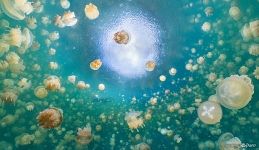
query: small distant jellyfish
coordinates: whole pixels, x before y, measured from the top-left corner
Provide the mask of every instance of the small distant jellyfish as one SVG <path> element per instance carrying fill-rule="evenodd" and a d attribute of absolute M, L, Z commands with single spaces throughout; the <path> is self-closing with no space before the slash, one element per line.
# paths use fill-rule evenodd
<path fill-rule="evenodd" d="M 251 79 L 247 76 L 243 75 L 239 76 L 237 75 L 233 75 L 231 76 L 226 78 L 217 86 L 216 91 L 217 99 L 219 100 L 220 104 L 227 108 L 232 109 L 240 109 L 246 106 L 250 101 L 254 92 L 254 87 L 252 83 L 251 84 Z"/>
<path fill-rule="evenodd" d="M 68 78 L 67 78 L 70 83 L 75 84 L 76 78 L 76 76 L 74 75 L 70 75 L 72 76 L 68 76 Z"/>
<path fill-rule="evenodd" d="M 136 145 L 135 145 L 133 150 L 151 150 L 150 146 L 148 144 L 144 143 L 140 143 Z"/>
<path fill-rule="evenodd" d="M 218 141 L 218 145 L 220 150 L 239 150 L 241 147 L 241 143 L 242 143 L 239 138 L 235 137 L 230 133 L 229 134 L 228 132 L 223 134 L 219 137 Z"/>
<path fill-rule="evenodd" d="M 169 74 L 172 76 L 176 75 L 177 71 L 175 68 L 171 68 L 169 71 Z"/>
<path fill-rule="evenodd" d="M 48 76 L 44 81 L 44 85 L 47 90 L 53 90 L 51 91 L 55 90 L 59 90 L 61 86 L 60 80 L 57 76 L 51 75 L 53 76 Z"/>
<path fill-rule="evenodd" d="M 63 114 L 62 110 L 59 109 L 54 107 L 53 107 L 46 109 L 39 113 L 39 115 L 37 117 L 38 122 L 41 127 L 49 129 L 50 128 L 54 128 L 60 126 L 63 120 Z"/>
<path fill-rule="evenodd" d="M 128 33 L 126 31 L 122 30 L 122 31 L 117 32 L 114 34 L 114 38 L 113 38 L 116 43 L 121 44 L 127 44 L 129 41 L 130 37 Z"/>
<path fill-rule="evenodd" d="M 259 56 L 259 44 L 254 44 L 250 45 L 250 46 L 248 50 L 249 54 L 253 55 L 254 56 Z"/>
<path fill-rule="evenodd" d="M 160 82 L 161 81 L 162 82 L 166 81 L 166 76 L 162 75 L 159 77 Z"/>
<path fill-rule="evenodd" d="M 34 89 L 34 94 L 37 98 L 42 99 L 46 97 L 47 97 L 48 93 L 48 91 L 46 90 L 44 86 L 39 86 Z"/>
<path fill-rule="evenodd" d="M 101 83 L 101 84 L 98 85 L 98 89 L 101 91 L 105 90 L 105 85 Z"/>
<path fill-rule="evenodd" d="M 59 32 L 55 31 L 53 33 L 52 31 L 49 35 L 49 40 L 54 41 L 58 40 L 60 36 L 59 37 Z"/>
<path fill-rule="evenodd" d="M 204 32 L 209 32 L 211 29 L 211 24 L 208 22 L 204 22 L 202 26 L 203 27 L 201 27 Z"/>
<path fill-rule="evenodd" d="M 240 18 L 240 14 L 241 16 L 240 11 L 240 9 L 236 6 L 232 6 L 229 10 L 229 15 L 235 20 L 239 20 Z"/>
<path fill-rule="evenodd" d="M 156 65 L 155 61 L 151 60 L 149 61 L 147 61 L 145 65 L 145 67 L 146 71 L 150 71 L 150 72 L 154 70 Z"/>
<path fill-rule="evenodd" d="M 34 107 L 34 104 L 31 102 L 30 102 L 26 104 L 26 110 L 29 111 L 33 111 Z"/>
<path fill-rule="evenodd" d="M 37 26 L 37 22 L 36 18 L 32 17 L 28 17 L 26 20 L 28 28 L 33 29 L 35 29 Z"/>
<path fill-rule="evenodd" d="M 60 4 L 62 8 L 67 9 L 70 7 L 70 2 L 67 0 L 60 0 Z"/>
<path fill-rule="evenodd" d="M 98 70 L 102 65 L 102 61 L 100 59 L 96 59 L 90 63 L 90 68 L 93 70 Z"/>
<path fill-rule="evenodd" d="M 97 7 L 98 6 L 93 5 L 95 4 L 89 3 L 90 4 L 86 5 L 84 10 L 85 14 L 85 15 L 88 19 L 93 20 L 99 17 L 99 11 Z"/>
<path fill-rule="evenodd" d="M 199 107 L 197 112 L 198 114 L 199 119 L 204 123 L 207 124 L 215 124 L 219 122 L 220 122 L 220 121 L 222 117 L 222 111 L 221 107 L 218 103 L 211 101 L 207 101 L 202 103 L 201 103 Z"/>
<path fill-rule="evenodd" d="M 76 141 L 80 144 L 85 145 L 89 144 L 92 140 L 93 139 L 92 130 L 90 124 L 88 124 L 83 128 L 78 128 L 77 136 L 76 140 L 77 139 Z"/>

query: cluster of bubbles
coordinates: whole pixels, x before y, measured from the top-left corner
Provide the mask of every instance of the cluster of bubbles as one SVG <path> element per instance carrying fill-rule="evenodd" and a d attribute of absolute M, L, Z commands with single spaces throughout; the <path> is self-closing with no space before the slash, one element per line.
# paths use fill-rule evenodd
<path fill-rule="evenodd" d="M 177 90 L 163 87 L 158 91 L 151 94 L 143 93 L 143 96 L 119 97 L 120 102 L 103 104 L 98 102 L 103 102 L 97 94 L 92 97 L 90 89 L 100 92 L 110 91 L 109 86 L 101 82 L 93 89 L 90 84 L 80 79 L 77 75 L 71 74 L 65 78 L 59 75 L 60 66 L 54 57 L 58 51 L 61 36 L 58 30 L 65 30 L 78 24 L 77 13 L 70 10 L 70 0 L 34 0 L 30 1 L 24 0 L 0 0 L 1 11 L 0 18 L 0 100 L 1 104 L 0 111 L 0 130 L 2 134 L 0 140 L 0 149 L 13 149 L 28 146 L 41 145 L 45 143 L 53 144 L 56 150 L 67 149 L 84 149 L 88 147 L 95 149 L 106 146 L 112 149 L 130 149 L 135 150 L 164 149 L 183 149 L 189 143 L 195 143 L 198 149 L 213 149 L 217 147 L 221 150 L 240 149 L 242 142 L 247 140 L 245 135 L 238 135 L 242 129 L 249 127 L 257 140 L 259 133 L 259 120 L 258 113 L 259 103 L 255 98 L 259 76 L 259 39 L 259 23 L 258 16 L 254 17 L 252 13 L 256 6 L 250 5 L 246 8 L 241 9 L 236 1 L 224 0 L 223 4 L 214 5 L 221 2 L 214 0 L 193 1 L 183 0 L 182 10 L 188 12 L 200 7 L 198 14 L 189 15 L 189 26 L 200 28 L 201 35 L 194 44 L 181 49 L 190 53 L 189 59 L 185 62 L 185 67 L 178 70 L 177 66 L 171 66 L 156 79 L 163 83 L 169 82 L 173 85 L 177 84 L 179 80 L 186 81 L 186 85 Z M 93 21 L 101 15 L 96 4 L 88 3 L 82 11 L 88 21 Z M 115 33 L 113 39 L 119 44 L 126 45 L 130 39 L 130 34 L 123 30 Z M 61 15 L 51 16 L 45 12 L 44 8 L 47 4 L 67 10 Z M 94 72 L 102 69 L 102 60 L 98 58 L 90 62 L 88 67 Z M 154 133 L 158 133 L 167 140 L 170 146 L 156 144 Z M 158 66 L 154 60 L 148 60 L 145 65 L 146 71 L 151 72 Z M 183 69 L 193 75 L 182 78 L 177 78 L 177 74 Z M 138 106 L 145 98 L 150 99 L 144 105 L 144 109 Z M 224 11 L 223 17 L 212 18 L 219 11 Z M 47 63 L 42 63 L 41 56 L 51 58 Z M 217 37 L 207 45 L 206 37 Z M 206 54 L 196 53 L 200 49 L 205 49 Z M 187 32 L 193 32 L 192 28 L 188 28 Z M 247 142 L 258 142 L 252 139 Z M 26 27 L 17 23 L 24 23 Z M 97 107 L 103 108 L 100 112 Z M 250 117 L 244 117 L 245 113 Z M 259 1 L 254 1 L 257 5 Z M 234 125 L 229 125 L 230 121 Z M 129 99 L 130 104 L 126 103 Z M 205 141 L 204 136 L 208 137 Z"/>

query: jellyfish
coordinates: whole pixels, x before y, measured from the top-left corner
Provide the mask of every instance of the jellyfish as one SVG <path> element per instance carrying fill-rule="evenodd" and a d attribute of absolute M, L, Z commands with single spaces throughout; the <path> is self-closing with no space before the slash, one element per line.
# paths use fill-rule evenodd
<path fill-rule="evenodd" d="M 151 150 L 150 146 L 148 144 L 141 142 L 143 143 L 140 143 L 134 146 L 133 150 Z"/>
<path fill-rule="evenodd" d="M 32 102 L 28 102 L 26 105 L 26 110 L 31 111 L 33 111 L 34 107 L 34 104 Z"/>
<path fill-rule="evenodd" d="M 23 145 L 27 145 L 32 144 L 35 138 L 35 136 L 33 135 L 31 135 L 27 133 L 23 133 L 23 134 L 18 136 L 15 138 L 15 142 L 16 146 Z"/>
<path fill-rule="evenodd" d="M 254 87 L 252 83 L 251 84 L 251 79 L 247 76 L 243 75 L 239 76 L 237 75 L 233 75 L 231 76 L 226 78 L 217 86 L 216 91 L 217 99 L 219 100 L 220 104 L 227 108 L 232 109 L 240 109 L 246 106 L 250 101 L 254 92 Z"/>
<path fill-rule="evenodd" d="M 0 41 L 0 57 L 4 55 L 4 53 L 8 52 L 10 47 L 10 45 L 4 42 Z"/>
<path fill-rule="evenodd" d="M 202 26 L 203 27 L 201 27 L 204 32 L 209 32 L 211 29 L 211 24 L 208 22 L 204 22 Z"/>
<path fill-rule="evenodd" d="M 259 20 L 254 20 L 256 21 L 251 21 L 249 24 L 250 29 L 252 34 L 254 38 L 259 38 Z"/>
<path fill-rule="evenodd" d="M 7 70 L 9 66 L 8 62 L 4 60 L 0 60 L 0 72 L 2 72 L 7 71 Z"/>
<path fill-rule="evenodd" d="M 87 88 L 87 86 L 85 82 L 83 81 L 78 81 L 77 86 L 78 89 L 83 89 Z"/>
<path fill-rule="evenodd" d="M 39 115 L 37 117 L 38 122 L 41 127 L 46 128 L 54 128 L 60 126 L 63 120 L 63 114 L 62 110 L 54 107 L 53 107 L 46 109 L 39 113 Z"/>
<path fill-rule="evenodd" d="M 102 65 L 102 61 L 100 59 L 97 59 L 93 60 L 90 64 L 90 68 L 93 70 L 98 70 Z"/>
<path fill-rule="evenodd" d="M 46 97 L 47 97 L 48 93 L 48 92 L 45 88 L 44 86 L 39 86 L 35 88 L 34 91 L 34 95 L 38 98 L 42 99 Z"/>
<path fill-rule="evenodd" d="M 152 97 L 151 99 L 150 97 L 149 103 L 152 105 L 156 105 L 157 103 L 157 98 L 156 97 Z"/>
<path fill-rule="evenodd" d="M 99 10 L 98 10 L 97 6 L 93 5 L 95 4 L 89 3 L 90 4 L 86 5 L 84 10 L 85 14 L 85 15 L 88 19 L 93 20 L 97 18 L 98 18 L 99 14 Z"/>
<path fill-rule="evenodd" d="M 59 90 L 61 86 L 60 80 L 57 76 L 51 75 L 52 76 L 48 76 L 44 81 L 44 85 L 47 90 L 53 90 L 51 91 L 55 90 Z"/>
<path fill-rule="evenodd" d="M 69 12 L 65 12 L 62 17 L 62 22 L 67 26 L 74 26 L 77 22 L 78 21 L 75 16 L 74 12 L 67 11 Z"/>
<path fill-rule="evenodd" d="M 67 78 L 70 83 L 74 84 L 76 80 L 76 76 L 74 75 L 70 75 L 72 76 L 68 76 L 68 78 Z"/>
<path fill-rule="evenodd" d="M 234 6 L 232 6 L 229 10 L 229 15 L 235 20 L 239 20 L 240 18 L 240 9 L 238 7 Z"/>
<path fill-rule="evenodd" d="M 148 61 L 147 61 L 145 65 L 146 72 L 147 71 L 153 71 L 156 65 L 156 63 L 152 60 Z"/>
<path fill-rule="evenodd" d="M 20 58 L 15 52 L 11 52 L 6 55 L 6 61 L 9 62 L 7 63 L 11 65 L 14 64 L 18 64 L 20 62 Z"/>
<path fill-rule="evenodd" d="M 199 119 L 204 123 L 207 124 L 215 124 L 219 122 L 220 122 L 220 121 L 222 117 L 222 111 L 221 107 L 218 103 L 211 101 L 207 101 L 202 103 L 201 103 L 199 107 L 197 112 L 198 114 Z"/>
<path fill-rule="evenodd" d="M 60 0 L 60 4 L 62 8 L 67 9 L 70 7 L 70 2 L 67 0 Z"/>
<path fill-rule="evenodd" d="M 11 28 L 8 34 L 4 34 L 2 38 L 2 40 L 6 42 L 8 44 L 12 46 L 20 47 L 22 43 L 23 37 L 22 32 L 20 28 Z"/>
<path fill-rule="evenodd" d="M 126 31 L 122 30 L 122 31 L 117 32 L 114 34 L 114 38 L 112 39 L 114 39 L 116 43 L 121 44 L 127 44 L 128 43 L 130 38 L 128 33 Z"/>
<path fill-rule="evenodd" d="M 23 20 L 25 18 L 25 14 L 19 10 L 14 7 L 14 3 L 13 0 L 1 0 L 0 3 L 2 9 L 5 14 L 9 17 L 16 20 Z"/>
<path fill-rule="evenodd" d="M 37 22 L 36 18 L 32 17 L 28 17 L 26 20 L 28 28 L 33 29 L 35 29 L 37 26 Z"/>
<path fill-rule="evenodd" d="M 160 81 L 162 82 L 166 81 L 166 76 L 162 75 L 160 75 L 159 78 Z"/>
<path fill-rule="evenodd" d="M 128 126 L 131 130 L 134 129 L 138 130 L 139 127 L 143 127 L 144 125 L 144 121 L 142 117 L 139 116 L 143 113 L 139 111 L 129 111 L 131 112 L 126 112 L 125 117 L 126 118 L 124 118 L 128 125 Z"/>
<path fill-rule="evenodd" d="M 254 56 L 259 56 L 259 44 L 252 44 L 252 46 L 251 44 L 248 50 L 250 52 L 248 53 Z"/>
<path fill-rule="evenodd" d="M 239 150 L 241 147 L 241 142 L 239 138 L 235 137 L 230 133 L 227 133 L 229 132 L 223 134 L 219 137 L 218 141 L 218 145 L 220 150 Z"/>
<path fill-rule="evenodd" d="M 1 127 L 5 127 L 12 124 L 16 121 L 17 117 L 14 115 L 9 114 L 7 115 L 0 120 L 0 125 Z"/>
<path fill-rule="evenodd" d="M 29 48 L 31 47 L 33 43 L 33 39 L 34 37 L 32 33 L 28 28 L 24 28 L 22 34 L 23 32 L 23 37 L 21 45 L 19 49 L 19 52 L 22 54 Z"/>
<path fill-rule="evenodd" d="M 59 37 L 60 39 L 59 32 L 55 31 L 50 33 L 49 34 L 49 40 L 51 41 L 55 41 L 59 39 Z"/>
<path fill-rule="evenodd" d="M 77 140 L 76 141 L 80 144 L 84 145 L 88 144 L 92 141 L 93 137 L 92 133 L 91 132 L 92 130 L 90 124 L 88 124 L 83 128 L 78 128 L 77 136 Z"/>
<path fill-rule="evenodd" d="M 101 91 L 105 90 L 105 85 L 101 83 L 101 84 L 98 85 L 98 89 Z"/>
<path fill-rule="evenodd" d="M 171 68 L 169 71 L 169 74 L 172 76 L 176 75 L 177 71 L 175 68 Z"/>
<path fill-rule="evenodd" d="M 6 89 L 1 93 L 0 94 L 0 98 L 3 103 L 15 103 L 16 102 L 18 97 L 17 92 L 12 89 Z"/>

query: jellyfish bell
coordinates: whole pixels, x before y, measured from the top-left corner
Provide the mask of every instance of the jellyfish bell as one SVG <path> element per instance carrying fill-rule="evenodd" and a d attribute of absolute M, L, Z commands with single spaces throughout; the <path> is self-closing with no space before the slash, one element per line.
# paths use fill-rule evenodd
<path fill-rule="evenodd" d="M 92 140 L 93 139 L 92 130 L 90 124 L 88 124 L 83 128 L 78 128 L 77 136 L 76 141 L 80 144 L 85 145 L 89 144 Z"/>
<path fill-rule="evenodd" d="M 0 2 L 1 8 L 6 15 L 11 18 L 17 20 L 23 20 L 25 18 L 25 14 L 21 11 L 16 9 L 13 4 L 14 4 L 13 0 L 0 0 Z"/>
<path fill-rule="evenodd" d="M 146 71 L 150 71 L 150 72 L 154 70 L 156 65 L 155 61 L 151 60 L 149 61 L 147 61 L 145 65 L 145 67 Z"/>
<path fill-rule="evenodd" d="M 44 86 L 39 86 L 34 89 L 34 94 L 37 98 L 42 99 L 46 97 L 47 97 L 48 93 L 48 92 Z"/>
<path fill-rule="evenodd" d="M 39 115 L 37 117 L 38 122 L 41 127 L 46 128 L 54 128 L 60 126 L 63 120 L 63 114 L 62 110 L 54 107 L 53 107 L 46 109 L 39 113 Z"/>
<path fill-rule="evenodd" d="M 20 28 L 11 28 L 8 34 L 4 34 L 2 40 L 9 44 L 9 45 L 19 47 L 21 46 L 23 38 L 22 32 Z"/>
<path fill-rule="evenodd" d="M 93 20 L 99 17 L 99 11 L 97 7 L 98 6 L 93 5 L 95 4 L 89 3 L 90 4 L 86 5 L 84 10 L 85 14 L 85 15 L 88 19 Z"/>
<path fill-rule="evenodd" d="M 202 103 L 201 103 L 199 107 L 197 112 L 198 114 L 199 119 L 204 123 L 207 124 L 215 124 L 219 122 L 220 122 L 220 121 L 222 117 L 222 111 L 221 107 L 218 103 L 211 101 L 207 101 Z"/>
<path fill-rule="evenodd" d="M 227 108 L 232 109 L 240 109 L 246 106 L 250 101 L 254 92 L 254 87 L 252 83 L 251 84 L 251 79 L 247 76 L 243 75 L 239 76 L 237 75 L 233 75 L 231 76 L 226 78 L 217 86 L 216 91 L 217 99 L 219 100 L 220 104 Z"/>
<path fill-rule="evenodd" d="M 135 111 L 131 110 L 133 111 L 128 112 L 125 114 L 125 118 L 124 118 L 128 125 L 128 126 L 131 130 L 134 129 L 138 130 L 139 127 L 143 127 L 144 125 L 144 121 L 142 117 L 139 116 L 143 113 L 139 111 Z"/>
<path fill-rule="evenodd" d="M 60 0 L 60 4 L 62 8 L 67 9 L 70 7 L 70 2 L 67 0 Z"/>
<path fill-rule="evenodd" d="M 22 34 L 23 32 L 23 36 L 21 45 L 19 49 L 19 52 L 22 54 L 29 48 L 32 46 L 33 40 L 34 37 L 32 33 L 28 28 L 24 28 Z"/>
<path fill-rule="evenodd" d="M 60 80 L 57 76 L 51 75 L 52 76 L 48 76 L 44 81 L 44 85 L 47 90 L 53 90 L 51 91 L 58 90 L 59 90 L 61 86 L 61 84 Z"/>
<path fill-rule="evenodd" d="M 97 59 L 93 60 L 90 64 L 90 68 L 93 70 L 98 70 L 102 65 L 102 61 L 100 59 Z"/>
<path fill-rule="evenodd" d="M 135 145 L 133 150 L 151 150 L 150 146 L 148 144 L 141 142 L 143 143 L 140 143 L 136 145 Z"/>
<path fill-rule="evenodd" d="M 75 13 L 73 12 L 67 11 L 69 12 L 65 12 L 62 17 L 62 19 L 63 23 L 67 26 L 74 26 L 77 22 L 78 21 L 75 16 Z"/>
<path fill-rule="evenodd" d="M 233 136 L 231 133 L 228 132 L 223 134 L 219 137 L 218 141 L 218 145 L 220 150 L 239 150 L 241 147 L 241 140 L 240 142 L 239 138 Z"/>
<path fill-rule="evenodd" d="M 11 89 L 8 89 L 4 91 L 5 92 L 0 93 L 0 100 L 4 103 L 15 103 L 16 102 L 18 97 L 17 92 Z"/>
<path fill-rule="evenodd" d="M 114 34 L 114 38 L 113 38 L 116 43 L 121 44 L 128 44 L 129 40 L 130 40 L 130 36 L 129 35 L 126 31 L 122 30 L 122 31 L 117 32 Z"/>

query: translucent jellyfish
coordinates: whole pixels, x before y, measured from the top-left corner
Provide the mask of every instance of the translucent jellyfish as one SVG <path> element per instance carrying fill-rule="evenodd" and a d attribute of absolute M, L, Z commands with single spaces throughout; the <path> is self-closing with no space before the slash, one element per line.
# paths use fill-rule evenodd
<path fill-rule="evenodd" d="M 133 149 L 134 150 L 151 150 L 150 146 L 148 144 L 144 143 L 140 143 L 136 145 L 135 145 Z"/>
<path fill-rule="evenodd" d="M 162 82 L 166 81 L 166 76 L 162 75 L 160 75 L 159 78 L 160 81 Z"/>
<path fill-rule="evenodd" d="M 30 81 L 26 78 L 22 78 L 18 83 L 19 88 L 23 90 L 28 89 L 31 87 L 31 81 Z"/>
<path fill-rule="evenodd" d="M 139 111 L 129 111 L 131 112 L 126 112 L 125 117 L 126 118 L 124 118 L 128 125 L 128 126 L 131 130 L 134 129 L 138 129 L 139 127 L 143 127 L 144 125 L 144 121 L 142 117 L 139 116 L 143 113 Z"/>
<path fill-rule="evenodd" d="M 34 104 L 32 102 L 28 102 L 26 105 L 26 110 L 31 111 L 35 110 L 34 109 Z"/>
<path fill-rule="evenodd" d="M 85 15 L 88 19 L 93 20 L 97 18 L 98 18 L 99 14 L 99 10 L 98 9 L 94 4 L 90 3 L 84 7 L 86 8 L 84 9 Z"/>
<path fill-rule="evenodd" d="M 20 58 L 15 52 L 11 52 L 6 55 L 6 61 L 9 62 L 7 63 L 11 65 L 14 64 L 18 64 L 20 62 Z"/>
<path fill-rule="evenodd" d="M 80 144 L 84 145 L 88 144 L 92 141 L 93 137 L 92 132 L 91 134 L 92 130 L 90 124 L 88 124 L 82 129 L 83 128 L 78 128 L 77 137 L 77 142 Z"/>
<path fill-rule="evenodd" d="M 256 21 L 251 21 L 249 24 L 250 29 L 252 34 L 254 38 L 258 38 L 259 36 L 259 20 L 254 20 Z"/>
<path fill-rule="evenodd" d="M 54 107 L 52 107 L 47 109 L 46 109 L 39 113 L 39 115 L 37 117 L 38 122 L 41 127 L 46 128 L 54 128 L 60 126 L 63 120 L 63 114 L 62 110 L 59 109 Z"/>
<path fill-rule="evenodd" d="M 102 61 L 100 59 L 96 59 L 90 63 L 90 68 L 93 70 L 98 70 L 102 65 Z"/>
<path fill-rule="evenodd" d="M 21 45 L 19 49 L 19 53 L 23 54 L 27 49 L 31 47 L 33 43 L 33 39 L 34 37 L 32 33 L 28 28 L 24 28 L 22 34 L 23 32 L 23 36 Z"/>
<path fill-rule="evenodd" d="M 105 85 L 101 83 L 101 84 L 98 85 L 98 89 L 101 91 L 105 90 Z"/>
<path fill-rule="evenodd" d="M 219 100 L 220 104 L 227 108 L 232 109 L 239 109 L 244 107 L 248 104 L 251 99 L 254 92 L 254 87 L 252 83 L 251 84 L 251 79 L 247 76 L 241 75 L 243 76 L 233 75 L 231 76 L 226 78 L 217 86 L 216 91 L 217 99 Z"/>
<path fill-rule="evenodd" d="M 156 97 L 152 97 L 151 99 L 150 97 L 149 103 L 152 105 L 156 105 L 157 103 L 157 98 Z"/>
<path fill-rule="evenodd" d="M 8 52 L 10 47 L 9 44 L 5 43 L 6 42 L 1 42 L 0 40 L 0 57 L 4 55 L 4 53 Z"/>
<path fill-rule="evenodd" d="M 13 46 L 20 47 L 22 43 L 23 37 L 22 32 L 20 28 L 11 28 L 8 34 L 4 34 L 2 38 L 3 40 L 4 41 L 10 45 Z"/>
<path fill-rule="evenodd" d="M 72 76 L 68 76 L 68 81 L 73 84 L 74 84 L 76 80 L 76 76 L 74 75 L 70 75 Z"/>
<path fill-rule="evenodd" d="M 9 66 L 8 62 L 4 60 L 0 60 L 0 72 L 2 72 L 7 71 L 7 70 Z"/>
<path fill-rule="evenodd" d="M 32 17 L 28 17 L 27 16 L 26 21 L 28 28 L 33 29 L 35 29 L 37 26 L 37 22 L 36 18 Z"/>
<path fill-rule="evenodd" d="M 87 84 L 83 81 L 78 81 L 77 86 L 78 89 L 86 89 L 87 88 Z"/>
<path fill-rule="evenodd" d="M 207 124 L 215 124 L 219 122 L 220 122 L 220 121 L 222 117 L 222 111 L 221 107 L 218 103 L 211 101 L 207 101 L 202 103 L 201 103 L 199 107 L 197 112 L 198 114 L 199 119 L 204 123 Z"/>
<path fill-rule="evenodd" d="M 259 44 L 252 44 L 252 46 L 251 44 L 248 50 L 250 52 L 248 53 L 254 56 L 259 56 Z"/>
<path fill-rule="evenodd" d="M 259 67 L 256 67 L 256 69 L 254 70 L 253 75 L 254 75 L 255 79 L 259 80 Z M 1 62 L 0 62 L 0 66 L 1 66 Z M 1 68 L 1 67 L 0 68 Z M 1 70 L 1 69 L 0 70 Z"/>
<path fill-rule="evenodd" d="M 49 40 L 54 41 L 58 40 L 60 38 L 59 33 L 60 32 L 55 31 L 53 33 L 52 31 L 49 35 Z"/>
<path fill-rule="evenodd" d="M 171 68 L 169 71 L 169 74 L 172 76 L 176 75 L 177 71 L 175 68 Z"/>
<path fill-rule="evenodd" d="M 227 133 L 229 132 L 223 134 L 219 137 L 218 141 L 218 145 L 220 150 L 240 150 L 241 146 L 241 142 L 239 138 L 235 137 L 230 133 Z"/>
<path fill-rule="evenodd" d="M 229 10 L 229 15 L 235 20 L 239 20 L 240 18 L 241 12 L 240 14 L 240 9 L 238 7 L 234 6 L 232 6 Z"/>
<path fill-rule="evenodd" d="M 44 85 L 47 90 L 59 90 L 61 86 L 60 80 L 57 76 L 51 75 L 52 76 L 48 76 L 44 81 Z"/>
<path fill-rule="evenodd" d="M 33 11 L 37 13 L 41 13 L 42 12 L 44 8 L 42 3 L 40 2 L 42 1 L 37 1 L 39 0 L 35 1 L 32 3 L 33 9 Z"/>
<path fill-rule="evenodd" d="M 35 136 L 33 135 L 31 135 L 27 133 L 23 133 L 22 135 L 18 136 L 15 138 L 15 142 L 16 146 L 23 145 L 27 145 L 32 144 L 35 138 Z"/>
<path fill-rule="evenodd" d="M 67 9 L 70 7 L 70 2 L 67 0 L 60 0 L 60 4 L 62 8 Z"/>
<path fill-rule="evenodd" d="M 12 89 L 8 89 L 4 90 L 1 94 L 0 92 L 0 98 L 3 103 L 15 103 L 18 97 L 17 92 Z"/>
<path fill-rule="evenodd" d="M 42 99 L 46 97 L 47 97 L 48 93 L 48 92 L 45 88 L 44 86 L 39 86 L 35 88 L 34 91 L 34 95 L 38 98 Z"/>
<path fill-rule="evenodd" d="M 17 117 L 14 115 L 9 114 L 7 115 L 0 120 L 0 125 L 1 127 L 5 127 L 12 124 L 16 121 Z"/>
<path fill-rule="evenodd" d="M 25 18 L 25 14 L 19 10 L 14 6 L 14 1 L 12 0 L 2 0 L 0 1 L 1 7 L 2 9 L 5 14 L 11 18 L 17 20 L 23 20 Z"/>
<path fill-rule="evenodd" d="M 72 12 L 68 11 L 69 12 L 65 12 L 63 15 L 62 19 L 63 23 L 67 26 L 74 26 L 77 22 L 78 21 L 75 16 L 74 12 Z"/>
<path fill-rule="evenodd" d="M 49 62 L 49 67 L 51 70 L 55 70 L 58 69 L 58 63 L 56 62 Z"/>
<path fill-rule="evenodd" d="M 156 65 L 155 61 L 151 60 L 149 61 L 147 61 L 145 65 L 146 72 L 147 71 L 153 71 L 154 70 Z"/>
<path fill-rule="evenodd" d="M 127 44 L 129 42 L 130 38 L 129 34 L 125 31 L 123 30 L 118 32 L 117 31 L 114 35 L 114 38 L 112 39 L 114 39 L 116 43 L 121 44 Z"/>

